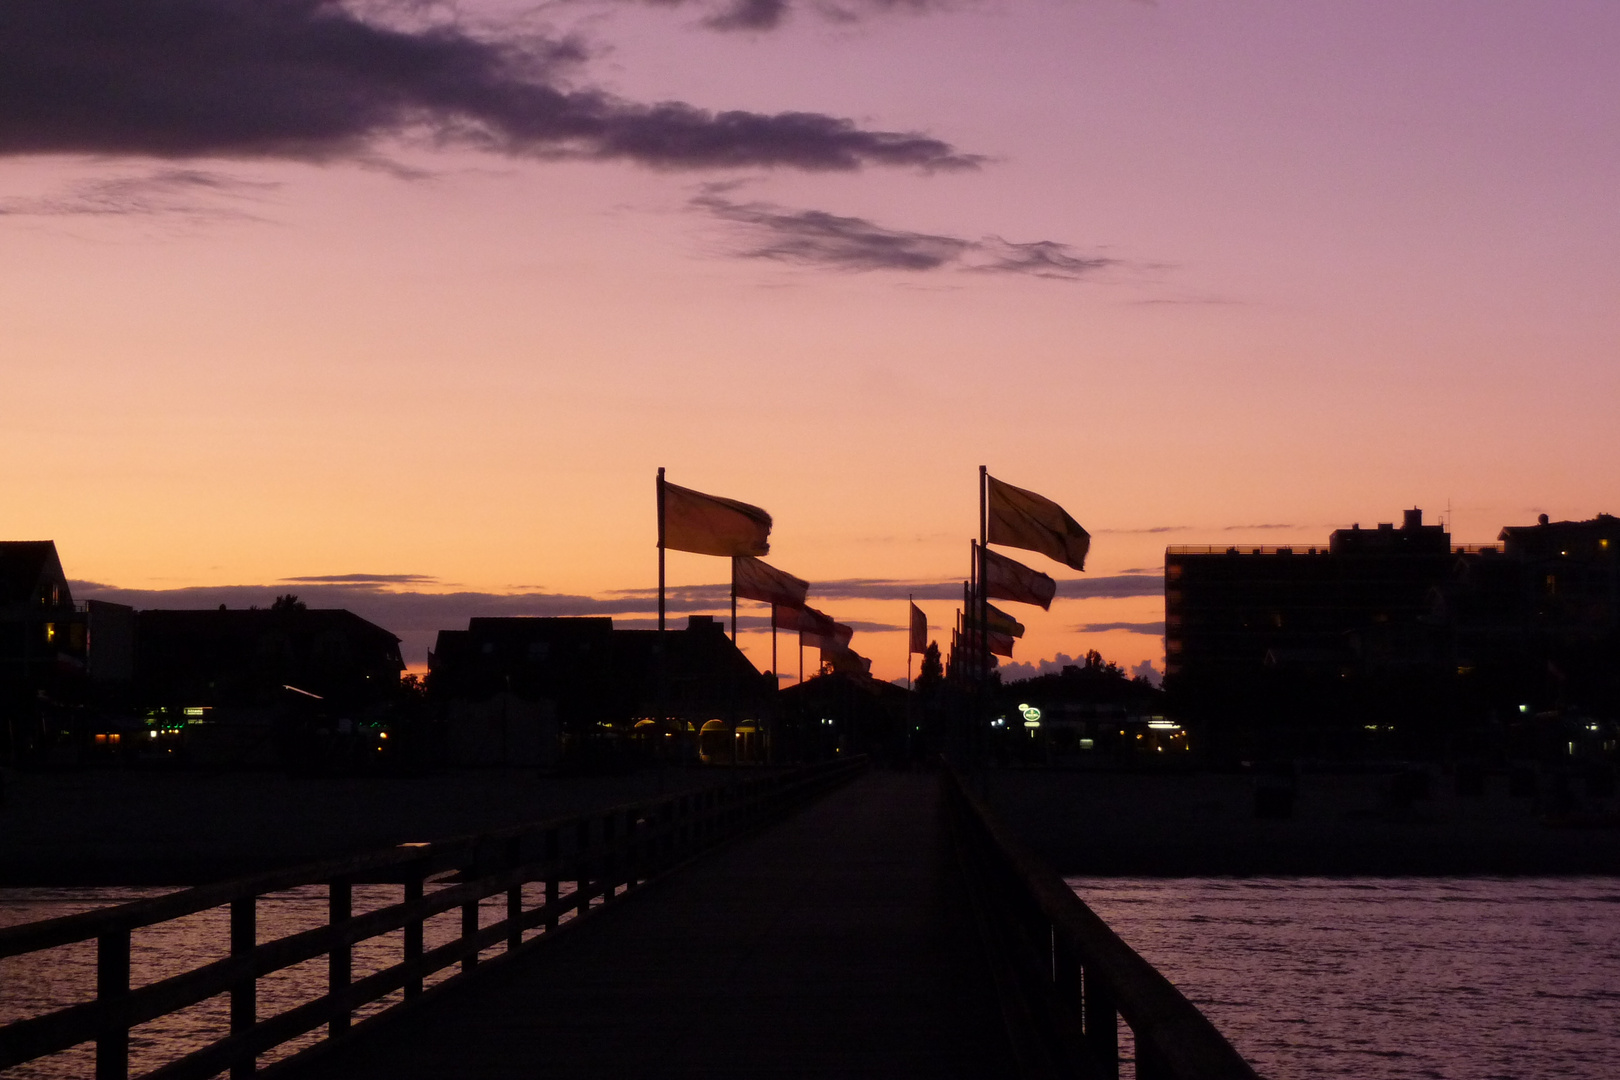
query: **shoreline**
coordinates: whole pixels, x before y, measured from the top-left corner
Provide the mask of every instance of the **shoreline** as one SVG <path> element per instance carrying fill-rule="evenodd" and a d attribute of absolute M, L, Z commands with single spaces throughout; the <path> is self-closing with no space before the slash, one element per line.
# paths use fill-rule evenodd
<path fill-rule="evenodd" d="M 1438 778 L 1431 795 L 1402 812 L 1390 809 L 1386 792 L 1388 773 L 1305 773 L 1298 778 L 1294 816 L 1278 820 L 1255 817 L 1255 778 L 1247 775 L 1214 773 L 1038 772 L 989 772 L 986 783 L 991 808 L 1063 877 L 1428 877 L 1620 875 L 1620 828 L 1558 828 L 1541 823 L 1530 800 L 1511 796 L 1506 776 L 1488 776 L 1482 796 L 1460 796 Z"/>

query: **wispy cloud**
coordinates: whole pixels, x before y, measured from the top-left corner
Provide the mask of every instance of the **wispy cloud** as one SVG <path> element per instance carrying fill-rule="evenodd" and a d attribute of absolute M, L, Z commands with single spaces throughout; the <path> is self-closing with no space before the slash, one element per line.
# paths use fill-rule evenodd
<path fill-rule="evenodd" d="M 282 578 L 282 582 L 294 584 L 343 584 L 381 588 L 387 586 L 405 584 L 437 584 L 439 579 L 431 575 L 411 574 L 383 574 L 352 573 L 333 575 L 316 575 Z"/>
<path fill-rule="evenodd" d="M 1137 528 L 1131 528 L 1095 529 L 1094 532 L 1101 534 L 1132 535 L 1159 534 L 1175 532 L 1190 531 L 1193 527 L 1182 525 L 1161 525 Z"/>
<path fill-rule="evenodd" d="M 277 158 L 316 161 L 372 156 L 380 139 L 405 137 L 519 156 L 627 161 L 665 169 L 757 167 L 838 170 L 880 165 L 937 169 L 972 168 L 980 160 L 926 134 L 865 129 L 848 119 L 812 112 L 713 111 L 678 102 L 642 104 L 577 84 L 588 51 L 576 40 L 513 32 L 480 38 L 454 22 L 413 28 L 381 21 L 336 0 L 7 0 L 0 8 L 0 155 L 74 153 L 108 156 Z"/>
<path fill-rule="evenodd" d="M 736 256 L 853 272 L 884 271 L 927 272 L 946 270 L 962 272 L 1017 275 L 1075 281 L 1117 264 L 1118 260 L 1081 253 L 1067 245 L 1052 241 L 1012 242 L 993 235 L 974 240 L 956 236 L 893 229 L 864 218 L 835 215 L 825 211 L 784 207 L 763 201 L 736 201 L 730 197 L 735 184 L 710 184 L 690 202 L 693 208 L 735 227 L 740 241 L 732 251 Z"/>
<path fill-rule="evenodd" d="M 86 216 L 109 217 L 136 216 L 172 216 L 209 221 L 260 220 L 248 207 L 279 186 L 273 183 L 244 180 L 208 170 L 170 167 L 137 174 L 79 180 L 54 193 L 38 196 L 0 199 L 0 216 Z"/>
<path fill-rule="evenodd" d="M 1155 636 L 1162 636 L 1164 632 L 1164 621 L 1133 622 L 1124 621 L 1083 623 L 1073 628 L 1080 633 L 1100 633 L 1116 631 L 1124 631 L 1130 633 Z"/>

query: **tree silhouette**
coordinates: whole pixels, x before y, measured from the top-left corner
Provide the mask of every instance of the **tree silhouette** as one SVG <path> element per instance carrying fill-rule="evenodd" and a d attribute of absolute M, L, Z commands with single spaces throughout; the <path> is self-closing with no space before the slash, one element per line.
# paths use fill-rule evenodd
<path fill-rule="evenodd" d="M 923 696 L 932 696 L 937 692 L 944 679 L 944 672 L 940 650 L 936 642 L 931 640 L 924 651 L 920 671 L 913 685 L 917 693 Z"/>
<path fill-rule="evenodd" d="M 289 593 L 277 597 L 269 610 L 279 612 L 301 612 L 307 610 L 307 605 L 294 594 Z"/>

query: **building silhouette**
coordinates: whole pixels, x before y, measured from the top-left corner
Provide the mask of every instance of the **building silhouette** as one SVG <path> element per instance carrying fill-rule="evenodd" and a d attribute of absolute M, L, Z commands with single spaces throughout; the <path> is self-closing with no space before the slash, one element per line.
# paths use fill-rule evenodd
<path fill-rule="evenodd" d="M 1564 730 L 1577 713 L 1596 753 L 1613 752 L 1612 720 L 1620 706 L 1616 673 L 1620 665 L 1620 521 L 1605 514 L 1586 521 L 1505 527 L 1496 545 L 1455 547 L 1443 526 L 1423 523 L 1421 510 L 1406 510 L 1402 524 L 1336 530 L 1322 547 L 1169 547 L 1165 553 L 1166 683 L 1179 710 L 1237 753 L 1518 752 L 1543 739 L 1528 729 Z M 1586 752 L 1560 735 L 1555 741 L 1571 754 Z"/>
<path fill-rule="evenodd" d="M 711 616 L 690 616 L 686 629 L 665 631 L 615 628 L 610 618 L 507 617 L 470 619 L 467 630 L 441 630 L 430 658 L 429 699 L 445 711 L 448 723 L 485 723 L 494 710 L 525 709 L 541 723 L 553 716 L 561 739 L 564 764 L 590 768 L 611 767 L 646 757 L 698 759 L 721 764 L 771 759 L 770 723 L 775 707 L 774 677 L 761 674 Z M 466 742 L 452 729 L 449 743 Z"/>

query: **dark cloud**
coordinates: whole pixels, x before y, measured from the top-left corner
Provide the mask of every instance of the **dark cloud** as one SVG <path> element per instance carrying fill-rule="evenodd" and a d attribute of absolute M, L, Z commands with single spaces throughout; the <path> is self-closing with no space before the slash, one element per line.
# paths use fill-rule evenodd
<path fill-rule="evenodd" d="M 701 20 L 704 26 L 719 31 L 766 31 L 776 29 L 785 23 L 795 10 L 806 9 L 827 21 L 846 24 L 862 21 L 874 15 L 897 11 L 919 13 L 959 6 L 952 0 L 811 0 L 797 4 L 790 0 L 688 0 L 641 0 L 647 5 L 661 7 L 680 7 L 694 4 L 708 8 L 710 13 Z"/>
<path fill-rule="evenodd" d="M 693 207 L 738 228 L 745 239 L 735 253 L 747 257 L 849 271 L 891 270 L 917 272 L 951 270 L 1075 280 L 1116 264 L 1114 259 L 1081 255 L 1068 246 L 1050 241 L 1015 243 L 991 236 L 976 241 L 954 236 L 891 229 L 863 218 L 841 216 L 818 210 L 793 209 L 761 201 L 739 202 L 729 197 L 736 185 L 712 184 L 692 200 Z"/>
<path fill-rule="evenodd" d="M 1124 574 L 1075 579 L 1058 579 L 1058 597 L 1077 599 L 1088 598 L 1120 598 L 1150 596 L 1160 596 L 1163 592 L 1163 576 L 1158 573 L 1145 574 Z"/>
<path fill-rule="evenodd" d="M 1231 525 L 1223 527 L 1223 531 L 1277 530 L 1294 529 L 1300 527 L 1292 524 L 1249 524 L 1245 525 Z"/>
<path fill-rule="evenodd" d="M 776 28 L 784 21 L 790 6 L 787 0 L 733 0 L 722 9 L 704 20 L 705 25 L 717 30 L 767 30 Z"/>
<path fill-rule="evenodd" d="M 847 170 L 870 164 L 940 169 L 973 167 L 978 159 L 921 134 L 865 130 L 847 119 L 814 113 L 713 112 L 678 102 L 639 104 L 569 82 L 586 55 L 578 42 L 512 35 L 498 41 L 475 37 L 454 24 L 408 29 L 369 21 L 333 0 L 6 0 L 0 7 L 0 154 L 75 153 L 169 157 L 271 157 L 318 161 L 367 155 L 382 137 L 408 136 L 516 155 L 622 160 L 663 168 L 789 167 L 812 170 Z"/>
<path fill-rule="evenodd" d="M 425 575 L 344 574 L 285 579 L 273 586 L 208 586 L 171 589 L 129 589 L 88 581 L 70 581 L 74 598 L 107 600 L 141 609 L 184 609 L 269 607 L 277 596 L 292 591 L 311 608 L 346 608 L 400 636 L 408 663 L 423 664 L 439 630 L 465 628 L 469 618 L 480 616 L 611 616 L 623 628 L 656 628 L 656 590 L 624 590 L 601 597 L 540 592 L 502 593 L 477 591 L 427 592 L 387 588 L 395 584 L 431 583 L 434 579 Z M 728 584 L 669 589 L 666 594 L 667 626 L 680 628 L 690 614 L 722 615 L 730 604 Z M 878 622 L 840 620 L 859 632 L 893 632 L 904 627 Z M 769 629 L 769 619 L 765 615 L 739 613 L 739 629 Z"/>
<path fill-rule="evenodd" d="M 1122 621 L 1085 623 L 1074 627 L 1075 631 L 1081 633 L 1100 633 L 1114 631 L 1123 631 L 1131 633 L 1155 636 L 1163 636 L 1165 623 L 1161 620 L 1146 622 L 1126 622 Z"/>

